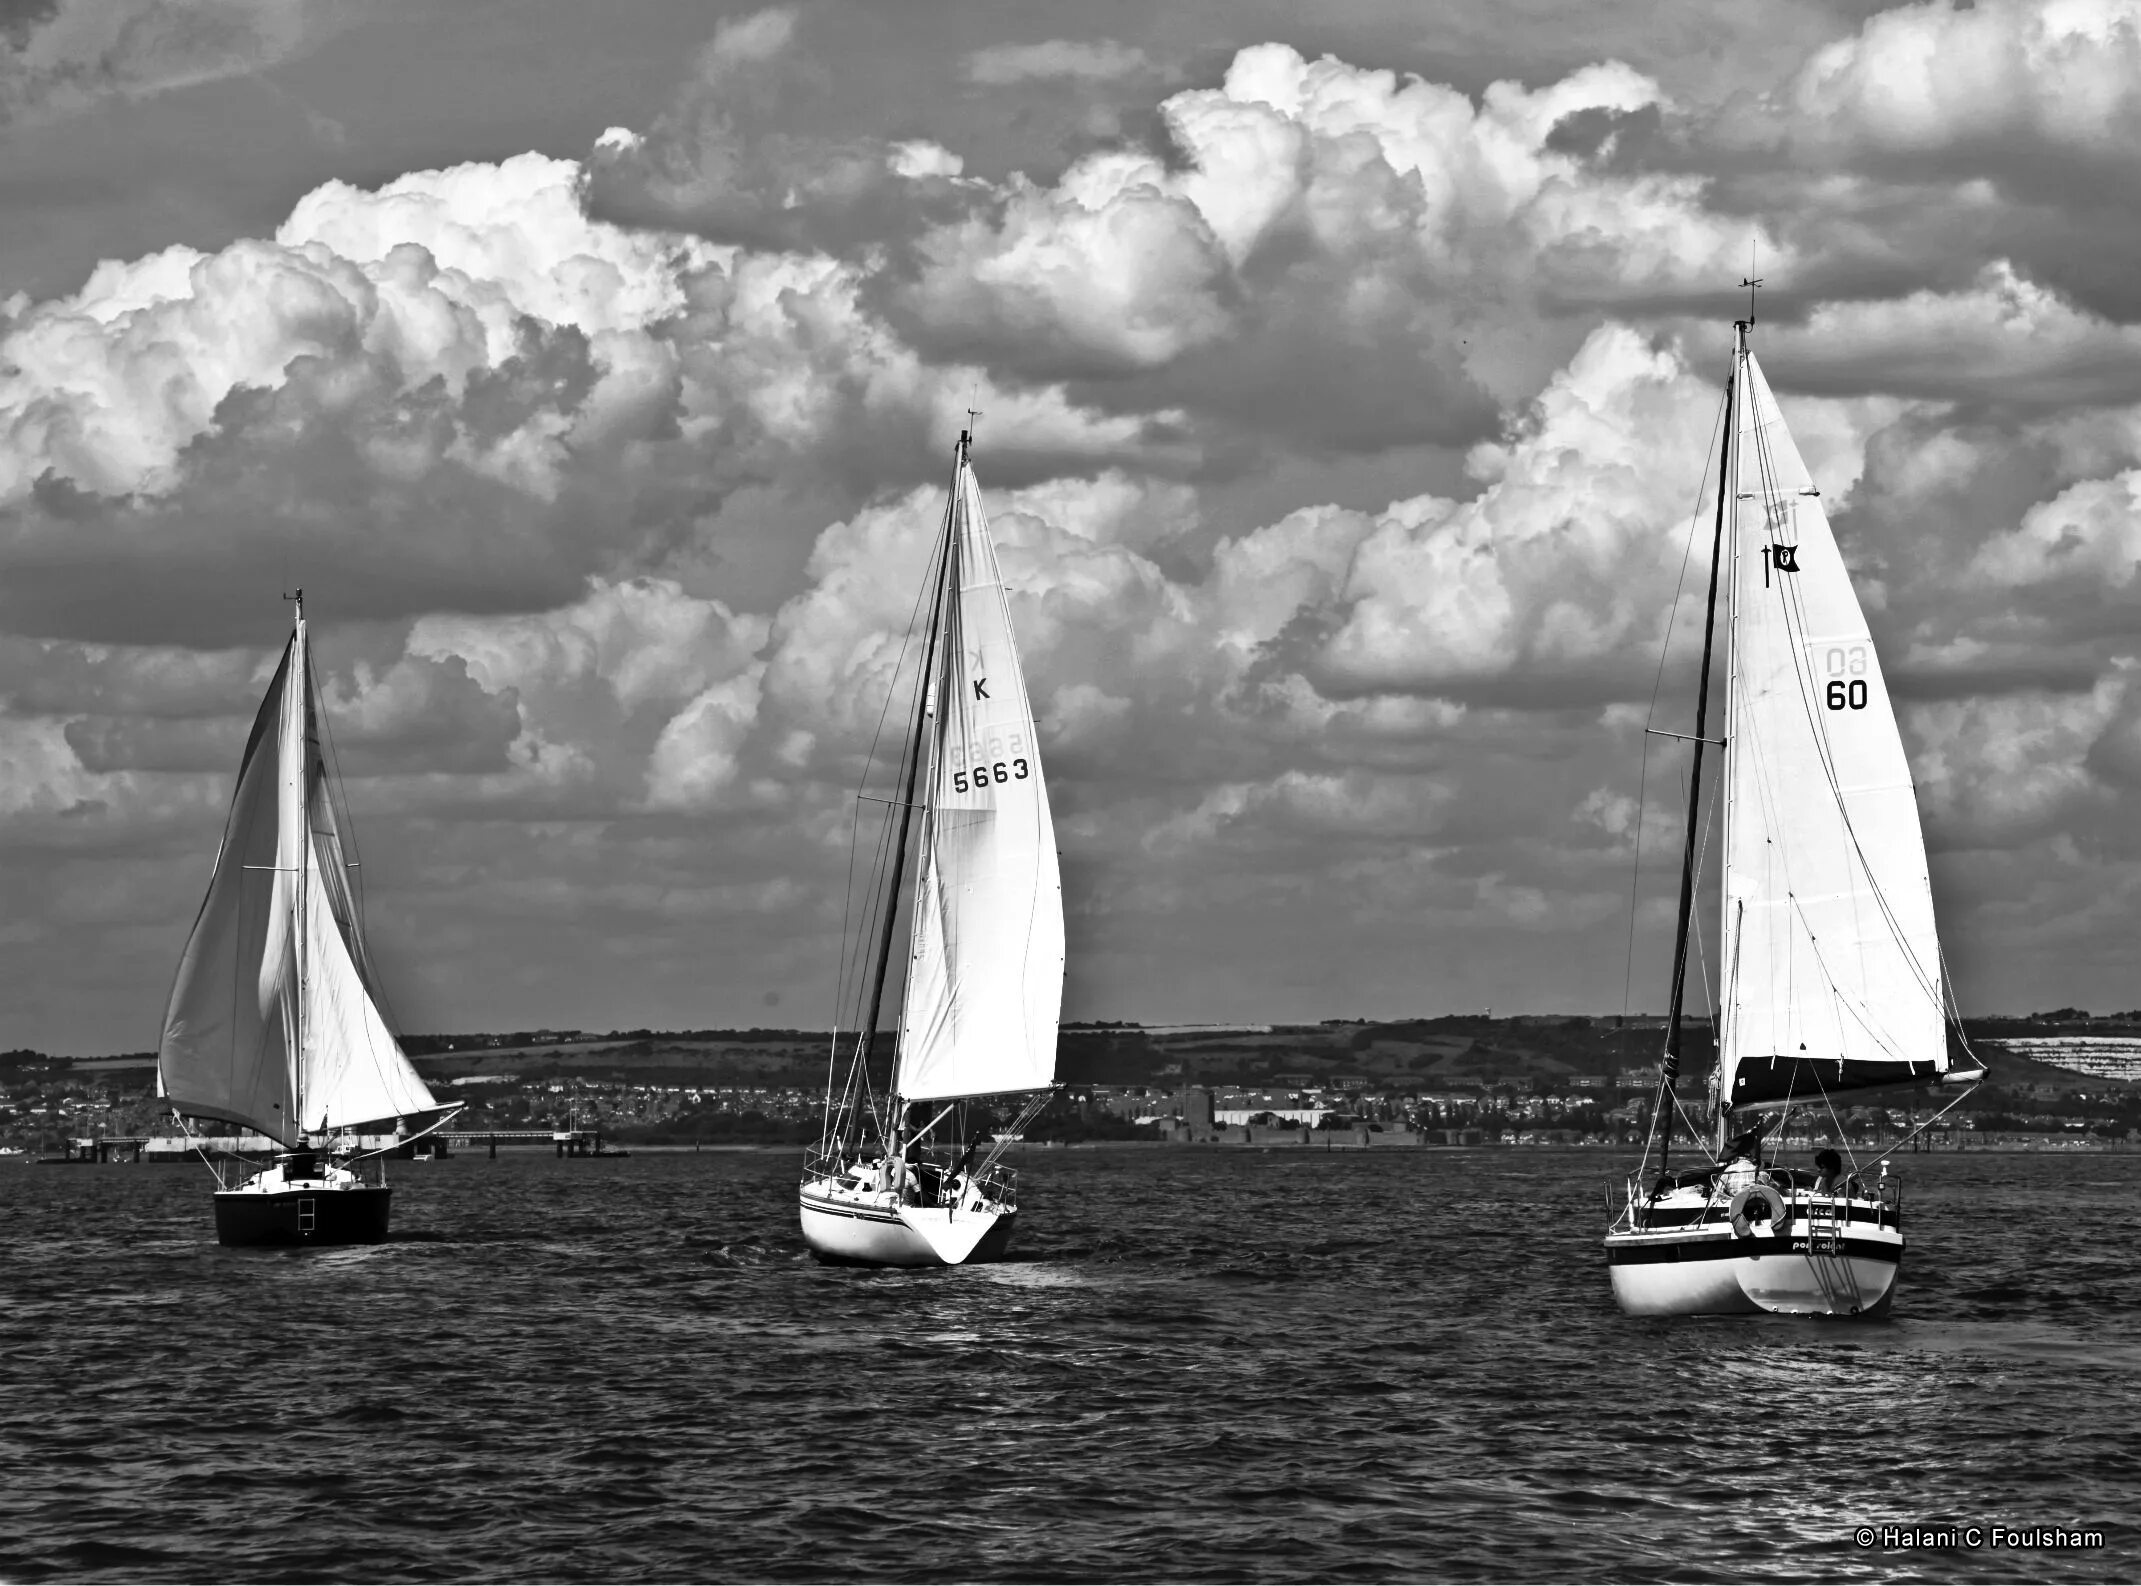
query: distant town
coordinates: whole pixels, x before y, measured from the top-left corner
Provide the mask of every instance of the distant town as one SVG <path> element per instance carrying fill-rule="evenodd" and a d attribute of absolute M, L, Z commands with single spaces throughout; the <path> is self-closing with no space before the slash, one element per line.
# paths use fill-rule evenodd
<path fill-rule="evenodd" d="M 1455 1016 L 1399 1021 L 1334 1020 L 1314 1025 L 1067 1023 L 1058 1038 L 1059 1096 L 1024 1133 L 1027 1140 L 1357 1146 L 1628 1146 L 1649 1128 L 1664 1021 L 1657 1017 Z M 498 1133 L 523 1142 L 569 1131 L 629 1145 L 801 1144 L 818 1132 L 834 1037 L 823 1031 L 757 1028 L 738 1030 L 552 1030 L 413 1036 L 403 1043 L 439 1098 L 467 1103 L 452 1135 Z M 1972 1049 L 1990 1066 L 1989 1081 L 1918 1140 L 1922 1148 L 2118 1149 L 2141 1145 L 2141 1010 L 2107 1016 L 2074 1009 L 1967 1022 Z M 0 1145 L 19 1152 L 64 1153 L 79 1142 L 171 1136 L 171 1118 L 155 1099 L 153 1053 L 77 1057 L 18 1050 L 0 1054 Z M 1841 1112 L 1843 1138 L 1876 1150 L 1911 1135 L 1927 1112 L 1892 1101 Z M 1713 1060 L 1708 1021 L 1693 1021 L 1686 1031 L 1682 1095 L 1695 1096 Z M 889 1077 L 894 1037 L 882 1035 L 874 1062 L 880 1087 Z M 1810 1139 L 1835 1132 L 1800 1113 Z M 977 1133 L 995 1124 L 984 1112 L 971 1123 Z"/>

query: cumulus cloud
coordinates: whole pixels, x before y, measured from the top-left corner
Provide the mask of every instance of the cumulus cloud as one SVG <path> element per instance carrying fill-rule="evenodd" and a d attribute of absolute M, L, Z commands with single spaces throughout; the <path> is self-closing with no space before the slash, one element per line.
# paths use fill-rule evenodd
<path fill-rule="evenodd" d="M 641 797 L 660 807 L 697 807 L 718 792 L 733 772 L 733 751 L 755 721 L 759 667 L 754 658 L 767 636 L 765 619 L 737 615 L 717 600 L 693 597 L 671 580 L 641 578 L 613 584 L 595 580 L 576 603 L 547 612 L 502 618 L 428 616 L 417 620 L 407 639 L 408 656 L 456 664 L 489 696 L 512 703 L 518 729 L 509 757 L 530 787 L 581 800 L 610 794 L 629 803 Z"/>
<path fill-rule="evenodd" d="M 1960 159 L 2028 162 L 2032 144 L 2121 159 L 2141 129 L 2141 7 L 2128 0 L 2062 0 L 2055 4 L 1997 0 L 1963 7 L 1950 0 L 1929 0 L 1876 13 L 1858 31 L 1815 52 L 1784 91 L 1796 128 L 1804 141 L 1850 144 L 1953 166 Z"/>

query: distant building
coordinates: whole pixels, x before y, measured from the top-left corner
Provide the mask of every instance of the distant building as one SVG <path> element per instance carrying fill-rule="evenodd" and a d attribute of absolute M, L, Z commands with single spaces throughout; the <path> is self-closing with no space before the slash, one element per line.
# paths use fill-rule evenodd
<path fill-rule="evenodd" d="M 1221 1109 L 1215 1110 L 1214 1119 L 1221 1126 L 1236 1126 L 1249 1124 L 1252 1120 L 1317 1125 L 1332 1110 L 1319 1106 L 1295 1107 L 1285 1106 L 1266 1106 Z"/>

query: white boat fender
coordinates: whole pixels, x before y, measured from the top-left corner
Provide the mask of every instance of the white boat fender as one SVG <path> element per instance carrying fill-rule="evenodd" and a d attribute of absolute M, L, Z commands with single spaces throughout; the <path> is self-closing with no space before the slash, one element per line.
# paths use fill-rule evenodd
<path fill-rule="evenodd" d="M 1730 1204 L 1729 1213 L 1735 1235 L 1741 1238 L 1752 1237 L 1753 1229 L 1748 1210 L 1752 1202 L 1759 1200 L 1766 1203 L 1770 1232 L 1782 1233 L 1786 1227 L 1787 1206 L 1783 1197 L 1770 1185 L 1758 1182 L 1747 1186 L 1736 1194 Z"/>

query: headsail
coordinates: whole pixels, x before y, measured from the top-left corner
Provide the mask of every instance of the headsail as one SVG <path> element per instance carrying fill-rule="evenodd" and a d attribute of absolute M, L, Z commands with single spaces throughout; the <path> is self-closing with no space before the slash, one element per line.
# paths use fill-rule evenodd
<path fill-rule="evenodd" d="M 1719 1101 L 1726 1107 L 1763 1106 L 1930 1078 L 1946 1069 L 1945 998 L 1924 844 L 1907 760 L 1876 652 L 1817 492 L 1752 353 L 1746 353 L 1738 386 L 1734 482 L 1739 506 L 1734 544 L 1730 675 Z"/>
<path fill-rule="evenodd" d="M 326 779 L 323 774 L 315 780 L 310 829 L 313 851 L 307 907 L 307 950 L 305 1018 L 304 1123 L 315 1132 L 354 1131 L 404 1120 L 414 1126 L 443 1110 L 407 1060 L 377 1005 Z"/>
<path fill-rule="evenodd" d="M 159 1093 L 180 1113 L 233 1122 L 291 1146 L 306 1133 L 350 1130 L 444 1112 L 409 1064 L 375 1003 L 316 731 L 316 703 L 302 613 L 250 736 L 206 898 L 184 950 L 165 1018 L 158 1065 Z"/>
<path fill-rule="evenodd" d="M 1064 932 L 1057 852 L 1032 713 L 1014 645 L 1006 595 L 977 482 L 962 447 L 950 517 L 951 580 L 931 691 L 928 783 L 921 813 L 920 862 L 913 907 L 911 951 L 895 1090 L 909 1101 L 1038 1089 L 1052 1084 L 1064 965 Z"/>

